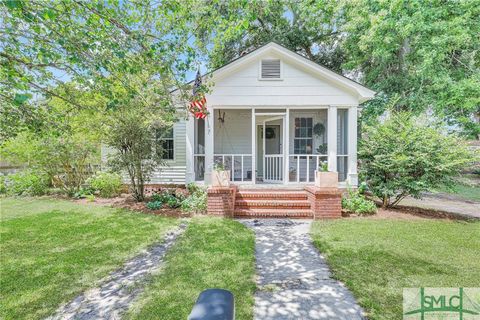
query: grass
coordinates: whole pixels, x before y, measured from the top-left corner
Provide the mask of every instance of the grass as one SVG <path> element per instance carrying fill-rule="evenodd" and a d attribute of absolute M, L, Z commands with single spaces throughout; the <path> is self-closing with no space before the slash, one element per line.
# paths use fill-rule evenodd
<path fill-rule="evenodd" d="M 457 197 L 465 200 L 469 200 L 473 201 L 480 202 L 480 188 L 479 186 L 475 186 L 463 184 L 456 184 L 453 191 L 445 190 L 438 190 L 439 192 L 446 193 L 453 195 Z"/>
<path fill-rule="evenodd" d="M 167 255 L 165 268 L 161 273 L 154 277 L 137 304 L 131 311 L 127 318 L 132 319 L 186 319 L 199 293 L 208 288 L 223 288 L 233 292 L 235 298 L 236 320 L 253 319 L 253 296 L 255 288 L 254 277 L 255 270 L 254 263 L 254 236 L 252 232 L 238 222 L 226 219 L 212 218 L 197 218 L 192 220 L 181 239 Z"/>
<path fill-rule="evenodd" d="M 472 223 L 430 220 L 413 220 L 409 221 L 395 220 L 348 219 L 329 222 L 315 222 L 311 232 L 315 244 L 325 255 L 335 277 L 344 282 L 352 291 L 362 306 L 367 310 L 369 319 L 402 319 L 402 287 L 479 287 L 480 269 L 478 265 L 480 242 L 480 223 Z"/>
<path fill-rule="evenodd" d="M 1 200 L 0 248 L 1 254 L 0 279 L 1 319 L 40 319 L 51 314 L 63 303 L 68 301 L 87 288 L 95 285 L 97 281 L 121 265 L 124 261 L 133 256 L 141 249 L 162 238 L 166 231 L 177 224 L 177 220 L 93 205 L 77 204 L 68 201 L 48 199 L 5 198 Z"/>

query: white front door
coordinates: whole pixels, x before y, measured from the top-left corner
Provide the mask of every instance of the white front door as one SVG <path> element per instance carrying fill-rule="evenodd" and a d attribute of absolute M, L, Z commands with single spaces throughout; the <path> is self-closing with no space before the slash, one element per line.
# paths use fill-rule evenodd
<path fill-rule="evenodd" d="M 262 169 L 264 182 L 273 183 L 283 183 L 284 166 L 283 143 L 283 138 L 284 116 L 277 116 L 275 117 L 269 118 L 263 121 L 262 135 L 262 140 L 264 153 Z"/>

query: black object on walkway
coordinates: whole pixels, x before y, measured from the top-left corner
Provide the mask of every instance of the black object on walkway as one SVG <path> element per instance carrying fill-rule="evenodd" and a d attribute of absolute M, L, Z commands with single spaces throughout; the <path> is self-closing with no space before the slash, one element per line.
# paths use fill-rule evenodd
<path fill-rule="evenodd" d="M 201 292 L 187 320 L 235 320 L 234 301 L 234 296 L 230 291 L 222 289 L 208 289 Z"/>

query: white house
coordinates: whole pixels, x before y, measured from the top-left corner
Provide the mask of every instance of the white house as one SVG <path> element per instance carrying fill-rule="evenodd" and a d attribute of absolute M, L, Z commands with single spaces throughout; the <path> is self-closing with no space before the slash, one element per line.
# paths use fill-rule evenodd
<path fill-rule="evenodd" d="M 201 183 L 209 184 L 214 163 L 221 163 L 231 171 L 231 180 L 233 185 L 308 185 L 314 183 L 314 171 L 322 162 L 327 161 L 329 171 L 338 171 L 340 185 L 357 186 L 357 117 L 361 108 L 360 104 L 374 97 L 375 92 L 358 83 L 313 62 L 275 43 L 269 43 L 212 72 L 209 79 L 214 83 L 210 93 L 206 97 L 209 114 L 207 118 L 198 120 L 191 116 L 175 124 L 170 138 L 164 142 L 164 147 L 170 151 L 166 153 L 167 166 L 154 175 L 151 183 L 171 183 L 182 184 L 195 181 Z"/>

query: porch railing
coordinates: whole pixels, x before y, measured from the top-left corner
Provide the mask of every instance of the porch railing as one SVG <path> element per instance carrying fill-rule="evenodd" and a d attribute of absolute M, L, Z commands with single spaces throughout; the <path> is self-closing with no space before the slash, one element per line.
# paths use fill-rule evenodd
<path fill-rule="evenodd" d="M 327 155 L 301 154 L 289 154 L 289 173 L 288 182 L 315 182 L 315 173 L 314 173 L 323 161 L 327 161 L 328 158 Z"/>
<path fill-rule="evenodd" d="M 265 155 L 264 162 L 264 181 L 267 182 L 279 182 L 283 181 L 283 170 L 284 166 L 283 155 Z"/>
<path fill-rule="evenodd" d="M 231 171 L 231 181 L 243 182 L 244 181 L 252 181 L 253 174 L 252 169 L 252 154 L 214 154 L 214 163 L 218 164 L 222 164 L 225 169 Z"/>

